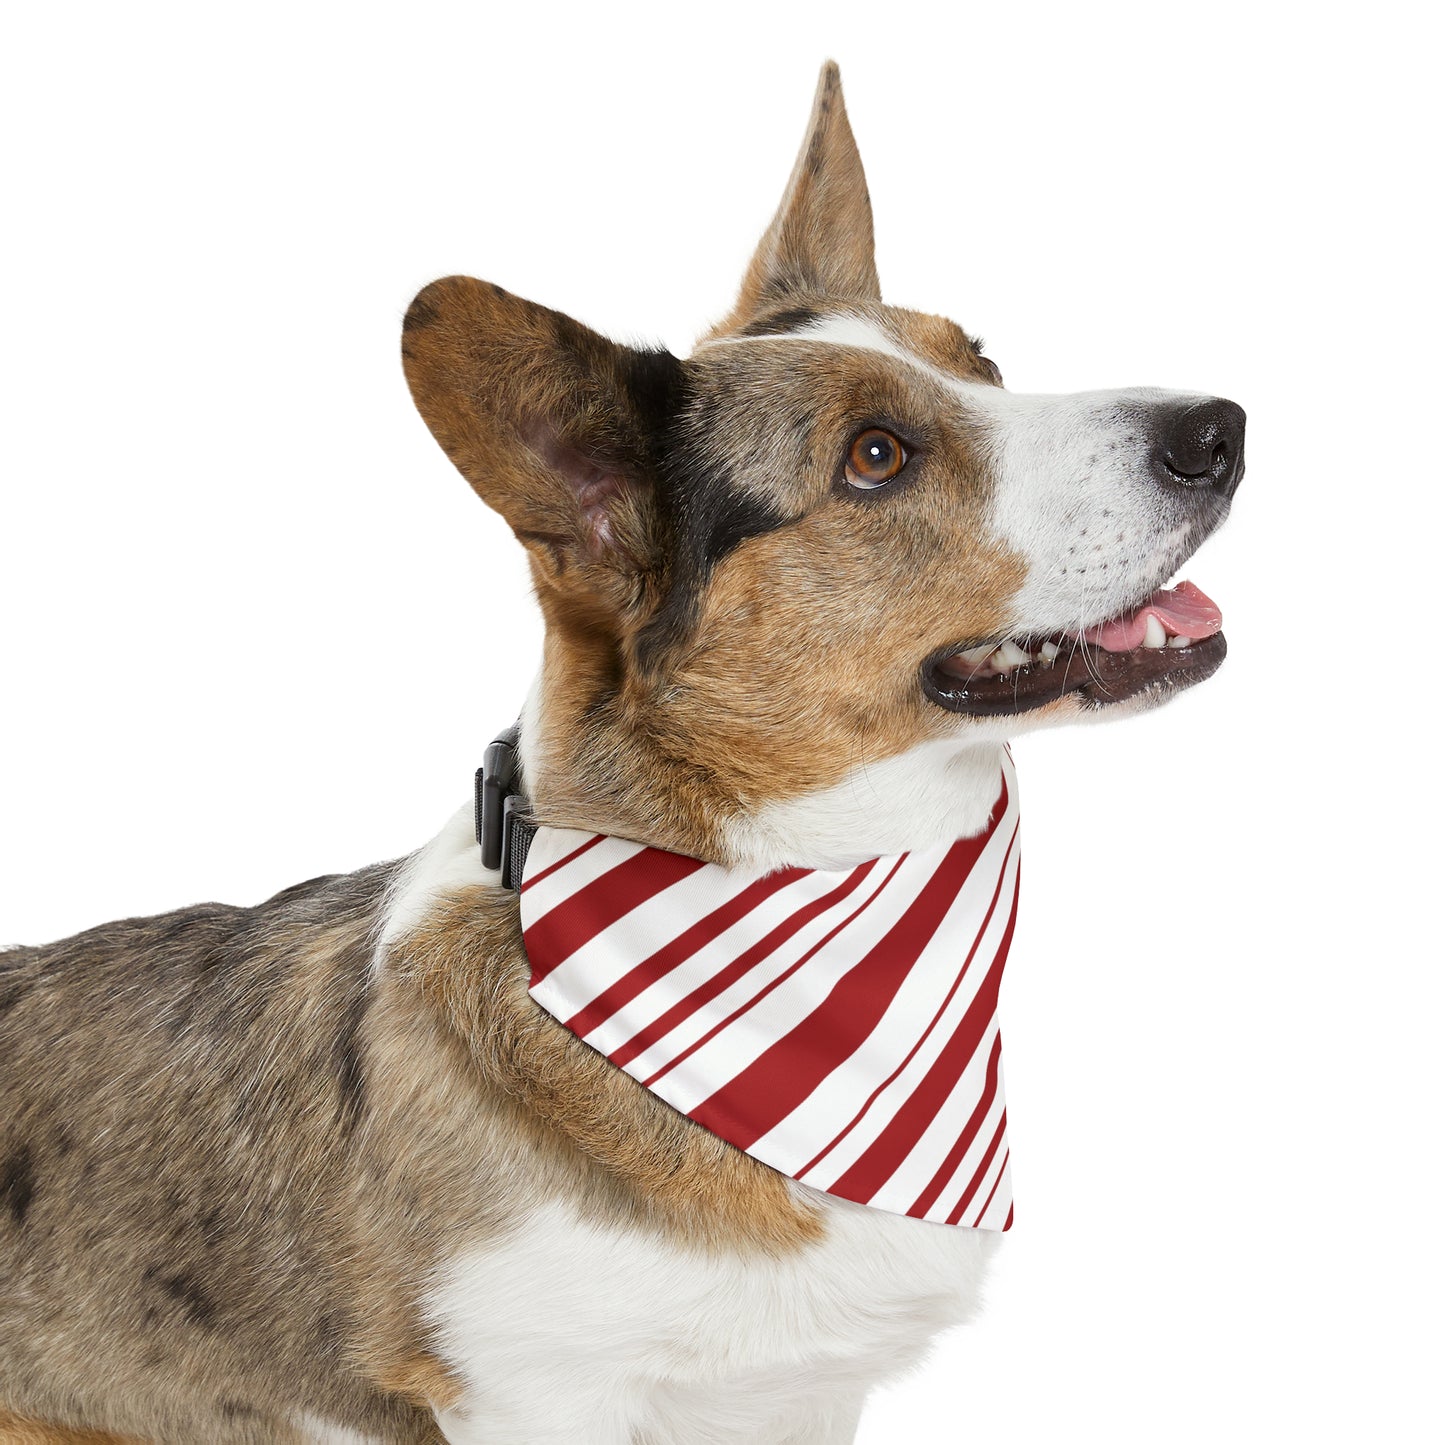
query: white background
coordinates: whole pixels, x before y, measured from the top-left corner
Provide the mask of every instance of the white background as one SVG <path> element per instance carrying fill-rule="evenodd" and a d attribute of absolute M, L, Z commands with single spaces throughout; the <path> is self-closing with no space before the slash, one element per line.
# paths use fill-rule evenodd
<path fill-rule="evenodd" d="M 679 350 L 725 307 L 793 162 L 820 60 L 836 55 L 872 184 L 884 293 L 980 331 L 1016 390 L 1152 383 L 1228 394 L 1250 411 L 1249 472 L 1228 527 L 1189 571 L 1224 606 L 1232 656 L 1217 679 L 1164 712 L 1112 728 L 1064 730 L 1018 746 L 1028 816 L 1024 911 L 1004 995 L 1017 1213 L 982 1317 L 869 1409 L 862 1441 L 1419 1441 L 1440 1439 L 1441 970 L 1439 822 L 1439 135 L 1421 6 L 912 5 L 661 6 L 61 5 L 30 7 L 5 40 L 3 567 L 0 937 L 38 942 L 108 918 L 211 897 L 252 902 L 297 879 L 394 855 L 423 842 L 464 797 L 485 741 L 516 715 L 539 645 L 518 548 L 451 470 L 412 411 L 397 361 L 399 320 L 412 292 L 435 275 L 469 270 L 625 338 L 660 339 Z"/>

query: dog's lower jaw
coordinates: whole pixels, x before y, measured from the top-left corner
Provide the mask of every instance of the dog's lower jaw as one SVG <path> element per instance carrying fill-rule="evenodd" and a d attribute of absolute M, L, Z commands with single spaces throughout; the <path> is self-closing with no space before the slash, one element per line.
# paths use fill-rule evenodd
<path fill-rule="evenodd" d="M 614 836 L 726 866 L 763 871 L 786 867 L 836 869 L 977 834 L 985 827 L 998 790 L 1002 746 L 1010 736 L 1038 723 L 1010 718 L 964 719 L 945 712 L 925 697 L 920 678 L 906 676 L 889 705 L 901 713 L 896 726 L 878 727 L 866 720 L 814 745 L 805 701 L 788 704 L 774 696 L 756 706 L 769 717 L 782 705 L 786 718 L 773 735 L 764 722 L 734 709 L 711 710 L 694 695 L 689 705 L 645 691 L 599 694 L 572 663 L 574 653 L 549 635 L 547 655 L 522 707 L 519 724 L 523 787 L 542 825 Z"/>

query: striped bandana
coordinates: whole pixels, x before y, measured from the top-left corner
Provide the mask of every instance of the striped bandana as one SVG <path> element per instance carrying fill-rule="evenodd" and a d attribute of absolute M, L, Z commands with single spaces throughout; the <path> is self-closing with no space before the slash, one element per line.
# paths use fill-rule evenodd
<path fill-rule="evenodd" d="M 871 859 L 851 869 L 737 870 L 615 838 L 541 826 L 526 856 L 520 907 L 534 999 L 568 1029 L 690 1119 L 773 1168 L 821 1191 L 891 1212 L 940 1223 L 1007 1230 L 1013 1215 L 996 1005 L 1000 978 L 1014 929 L 1018 884 L 1018 800 L 1013 764 L 1005 753 L 1000 793 L 984 833 L 930 849 Z"/>

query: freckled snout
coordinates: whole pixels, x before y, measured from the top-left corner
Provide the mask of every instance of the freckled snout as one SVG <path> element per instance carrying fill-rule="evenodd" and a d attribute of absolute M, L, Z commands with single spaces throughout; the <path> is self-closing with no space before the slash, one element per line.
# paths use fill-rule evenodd
<path fill-rule="evenodd" d="M 1153 458 L 1156 475 L 1167 486 L 1207 491 L 1225 500 L 1232 498 L 1244 474 L 1245 411 L 1235 403 L 1218 397 L 1164 402 L 1158 406 Z"/>

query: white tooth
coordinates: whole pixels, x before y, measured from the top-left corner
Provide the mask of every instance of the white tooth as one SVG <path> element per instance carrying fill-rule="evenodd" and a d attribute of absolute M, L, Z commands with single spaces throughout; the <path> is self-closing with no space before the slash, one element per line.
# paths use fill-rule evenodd
<path fill-rule="evenodd" d="M 1166 645 L 1167 635 L 1164 626 L 1157 616 L 1151 613 L 1148 619 L 1142 645 L 1147 648 L 1161 648 Z"/>
<path fill-rule="evenodd" d="M 1027 663 L 1031 660 L 1030 656 L 1011 641 L 1006 641 L 998 649 L 995 656 L 1003 660 L 1005 668 L 1013 668 Z"/>
<path fill-rule="evenodd" d="M 958 654 L 961 659 L 976 667 L 986 662 L 994 649 L 992 643 L 975 648 L 966 650 Z"/>
<path fill-rule="evenodd" d="M 988 660 L 988 666 L 991 671 L 1001 674 L 1009 671 L 1009 664 L 1004 660 L 1002 648 L 994 652 Z"/>
<path fill-rule="evenodd" d="M 1173 648 L 1180 649 L 1189 647 L 1192 643 L 1192 639 L 1186 636 L 1181 635 L 1171 636 L 1168 640 L 1168 647 Z"/>
<path fill-rule="evenodd" d="M 1058 658 L 1061 649 L 1051 641 L 1045 641 L 1040 650 L 1041 659 L 1046 663 L 1051 664 Z"/>

